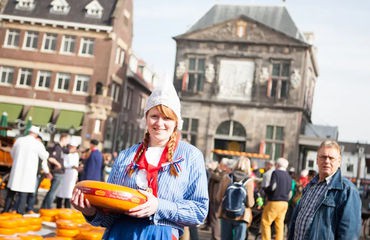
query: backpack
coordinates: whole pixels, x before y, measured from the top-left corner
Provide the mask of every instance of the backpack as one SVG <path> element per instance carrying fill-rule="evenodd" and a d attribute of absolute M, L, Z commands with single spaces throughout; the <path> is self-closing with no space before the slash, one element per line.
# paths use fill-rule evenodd
<path fill-rule="evenodd" d="M 223 211 L 227 217 L 232 218 L 234 218 L 239 217 L 243 215 L 245 210 L 245 203 L 247 199 L 248 195 L 245 186 L 246 181 L 247 183 L 248 177 L 238 182 L 233 182 L 233 176 L 231 176 L 231 183 L 227 188 L 224 194 L 222 201 L 222 207 Z"/>

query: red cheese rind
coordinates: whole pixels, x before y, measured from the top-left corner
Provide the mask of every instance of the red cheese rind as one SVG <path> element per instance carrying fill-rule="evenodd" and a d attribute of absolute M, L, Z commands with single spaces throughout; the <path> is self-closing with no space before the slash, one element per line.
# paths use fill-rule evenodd
<path fill-rule="evenodd" d="M 76 188 L 80 189 L 84 194 L 91 204 L 98 207 L 106 208 L 116 210 L 126 211 L 132 208 L 142 204 L 147 201 L 146 196 L 135 189 L 130 188 L 125 186 L 118 185 L 102 182 L 96 181 L 86 180 L 77 183 Z"/>

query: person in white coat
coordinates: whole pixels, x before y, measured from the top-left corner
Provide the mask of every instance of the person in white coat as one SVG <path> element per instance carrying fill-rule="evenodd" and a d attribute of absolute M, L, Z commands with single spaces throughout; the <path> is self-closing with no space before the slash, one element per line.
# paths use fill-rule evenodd
<path fill-rule="evenodd" d="M 64 162 L 65 172 L 62 178 L 61 184 L 57 192 L 56 196 L 56 200 L 57 208 L 63 208 L 63 199 L 64 201 L 64 208 L 71 208 L 71 204 L 70 199 L 71 199 L 73 190 L 78 178 L 78 173 L 79 159 L 80 157 L 78 151 L 79 142 L 75 139 L 72 139 L 69 145 L 69 154 L 64 155 Z"/>
<path fill-rule="evenodd" d="M 19 213 L 24 214 L 26 203 L 28 193 L 34 193 L 36 188 L 37 180 L 37 173 L 39 162 L 39 157 L 42 161 L 42 167 L 47 177 L 51 177 L 47 163 L 49 154 L 46 150 L 44 145 L 40 141 L 36 139 L 40 131 L 39 127 L 32 126 L 29 131 L 29 135 L 17 139 L 11 150 L 11 154 L 13 161 L 9 178 L 8 185 L 7 183 L 8 192 L 5 203 L 4 212 L 6 212 L 10 210 L 15 194 L 18 194 L 18 198 L 16 203 L 17 209 L 14 209 Z"/>

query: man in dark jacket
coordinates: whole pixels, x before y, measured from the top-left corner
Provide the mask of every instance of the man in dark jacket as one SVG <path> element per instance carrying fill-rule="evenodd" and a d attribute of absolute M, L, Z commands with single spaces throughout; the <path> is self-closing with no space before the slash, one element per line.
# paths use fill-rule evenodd
<path fill-rule="evenodd" d="M 290 225 L 288 239 L 290 240 L 323 239 L 328 240 L 343 239 L 354 240 L 360 239 L 361 225 L 361 201 L 359 193 L 356 187 L 347 178 L 342 177 L 340 169 L 341 161 L 341 149 L 337 142 L 330 140 L 326 140 L 319 146 L 317 155 L 318 175 L 313 178 L 304 189 L 302 195 L 301 199 L 295 209 Z"/>
<path fill-rule="evenodd" d="M 49 161 L 51 173 L 52 173 L 52 180 L 50 189 L 44 198 L 42 203 L 41 208 L 45 208 L 50 209 L 62 180 L 65 171 L 64 164 L 64 155 L 69 153 L 67 146 L 70 140 L 70 136 L 66 133 L 62 133 L 60 136 L 59 142 L 54 145 L 51 150 L 48 161 Z"/>
<path fill-rule="evenodd" d="M 261 224 L 262 240 L 271 240 L 271 226 L 272 222 L 275 222 L 275 227 L 276 233 L 275 240 L 283 240 L 284 236 L 284 221 L 285 217 L 288 207 L 288 202 L 290 198 L 291 194 L 291 190 L 292 180 L 289 174 L 286 170 L 289 164 L 288 160 L 283 158 L 279 158 L 276 162 L 276 168 L 271 176 L 271 180 L 269 186 L 265 188 L 265 191 L 267 199 L 267 203 L 264 207 L 262 217 Z"/>
<path fill-rule="evenodd" d="M 99 141 L 93 138 L 90 142 L 90 153 L 88 157 L 86 159 L 84 163 L 84 169 L 83 180 L 92 180 L 101 181 L 103 180 L 102 176 L 103 164 L 103 157 L 102 153 L 98 150 Z"/>

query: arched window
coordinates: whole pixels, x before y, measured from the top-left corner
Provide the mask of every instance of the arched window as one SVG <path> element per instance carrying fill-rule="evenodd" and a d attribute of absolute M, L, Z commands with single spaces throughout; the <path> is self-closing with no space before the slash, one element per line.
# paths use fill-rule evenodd
<path fill-rule="evenodd" d="M 242 137 L 246 137 L 246 133 L 244 128 L 239 122 L 233 121 L 224 121 L 226 122 L 222 122 L 217 129 L 216 132 L 217 135 L 222 135 L 231 137 L 233 136 Z"/>

